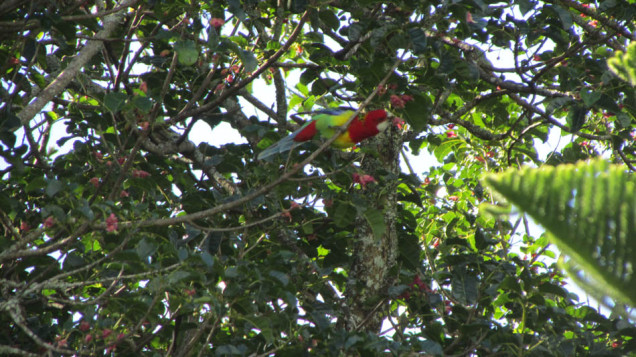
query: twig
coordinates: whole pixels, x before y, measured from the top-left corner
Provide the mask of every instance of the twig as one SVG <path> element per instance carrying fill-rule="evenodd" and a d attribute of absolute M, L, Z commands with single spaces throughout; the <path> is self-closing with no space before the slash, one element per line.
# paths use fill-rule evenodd
<path fill-rule="evenodd" d="M 179 113 L 166 121 L 169 126 L 184 119 L 210 110 L 218 106 L 225 101 L 225 99 L 237 93 L 242 88 L 250 83 L 262 73 L 270 67 L 286 52 L 300 34 L 305 23 L 309 17 L 310 12 L 306 10 L 296 27 L 284 45 L 262 65 L 249 76 L 236 84 L 225 90 L 213 101 L 190 111 Z"/>
<path fill-rule="evenodd" d="M 628 166 L 630 170 L 636 172 L 636 168 L 630 161 L 619 147 L 616 150 L 620 156 L 623 162 Z"/>
<path fill-rule="evenodd" d="M 388 300 L 384 299 L 381 299 L 368 313 L 360 323 L 354 327 L 353 331 L 360 331 L 361 328 L 369 321 L 374 317 L 375 317 L 375 312 Z"/>
<path fill-rule="evenodd" d="M 346 130 L 349 125 L 364 107 L 368 105 L 378 92 L 379 88 L 383 86 L 388 80 L 402 60 L 400 57 L 373 91 L 344 125 L 338 128 L 333 136 L 325 142 L 315 151 L 304 160 L 282 175 L 277 179 L 255 191 L 233 201 L 204 210 L 197 212 L 169 218 L 151 219 L 138 222 L 120 222 L 119 225 L 122 229 L 134 226 L 141 227 L 172 225 L 184 223 L 208 217 L 213 215 L 241 205 L 271 191 L 271 189 L 284 182 L 301 170 L 306 165 L 311 162 L 323 152 L 340 135 Z M 106 228 L 105 222 L 92 226 L 95 228 Z"/>
<path fill-rule="evenodd" d="M 278 218 L 284 212 L 279 212 L 264 218 L 256 221 L 250 222 L 244 225 L 231 227 L 220 228 L 204 227 L 195 223 L 192 221 L 186 222 L 196 228 L 208 232 L 231 232 L 242 229 L 248 228 L 262 224 L 274 219 Z"/>
<path fill-rule="evenodd" d="M 636 41 L 636 36 L 625 28 L 613 20 L 608 18 L 602 14 L 593 9 L 589 7 L 585 7 L 584 3 L 571 0 L 559 0 L 560 3 L 568 7 L 571 7 L 584 14 L 598 20 L 600 22 L 604 25 L 610 28 L 619 33 L 623 36 L 633 41 Z M 557 1 L 551 0 L 547 0 L 546 2 L 554 4 Z"/>
<path fill-rule="evenodd" d="M 249 93 L 247 90 L 243 89 L 239 91 L 239 95 L 241 96 L 245 99 L 251 104 L 258 109 L 270 117 L 275 119 L 278 115 L 277 113 L 268 107 L 257 98 Z"/>
<path fill-rule="evenodd" d="M 411 165 L 409 160 L 404 150 L 404 148 L 401 148 L 400 152 L 409 171 L 411 175 L 416 175 L 412 166 Z"/>
<path fill-rule="evenodd" d="M 38 357 L 42 355 L 40 354 L 34 354 L 27 351 L 22 350 L 18 348 L 11 346 L 4 345 L 0 345 L 0 354 L 5 355 L 17 355 L 21 356 Z"/>
<path fill-rule="evenodd" d="M 511 98 L 521 106 L 538 115 L 545 119 L 550 123 L 569 133 L 591 140 L 602 141 L 606 141 L 611 139 L 611 135 L 598 135 L 583 133 L 579 131 L 574 132 L 569 128 L 562 124 L 538 107 L 529 103 L 516 94 L 508 93 Z"/>
<path fill-rule="evenodd" d="M 3 304 L 2 308 L 7 311 L 9 315 L 13 321 L 29 338 L 35 342 L 38 346 L 43 348 L 50 352 L 51 351 L 62 354 L 73 354 L 78 352 L 71 350 L 58 348 L 47 342 L 43 340 L 27 326 L 26 322 L 22 315 L 22 311 L 21 307 L 17 301 L 12 299 Z M 82 353 L 80 354 L 86 355 L 86 353 Z"/>
<path fill-rule="evenodd" d="M 31 119 L 44 108 L 44 106 L 54 98 L 58 96 L 77 75 L 80 71 L 103 46 L 103 42 L 91 40 L 86 45 L 61 73 L 43 90 L 37 98 L 17 114 L 23 126 L 26 126 Z M 125 14 L 122 10 L 134 4 L 137 0 L 123 0 L 118 7 L 119 11 L 109 15 L 104 18 L 104 26 L 102 30 L 97 33 L 95 37 L 100 38 L 106 38 L 119 27 L 119 22 Z"/>

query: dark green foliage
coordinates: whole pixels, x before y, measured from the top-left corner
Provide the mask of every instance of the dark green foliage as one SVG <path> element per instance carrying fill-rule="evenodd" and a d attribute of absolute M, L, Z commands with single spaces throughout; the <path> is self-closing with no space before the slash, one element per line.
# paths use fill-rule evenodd
<path fill-rule="evenodd" d="M 522 220 L 510 222 L 480 215 L 476 207 L 493 199 L 478 180 L 483 173 L 526 164 L 559 164 L 602 155 L 631 163 L 636 155 L 632 129 L 636 106 L 633 87 L 609 70 L 606 61 L 619 50 L 624 54 L 612 68 L 619 73 L 630 60 L 627 42 L 633 39 L 635 5 L 629 1 L 586 3 L 566 1 L 289 1 L 109 1 L 99 2 L 47 1 L 0 3 L 0 319 L 0 354 L 26 355 L 413 355 L 624 355 L 634 349 L 636 331 L 629 321 L 600 314 L 572 292 L 555 265 L 556 254 L 543 236 L 535 237 Z M 289 114 L 342 105 L 357 107 L 366 102 L 365 110 L 383 108 L 406 121 L 348 151 L 326 148 L 305 167 L 297 166 L 320 148 L 320 142 L 307 143 L 266 163 L 255 159 L 260 151 L 299 126 Z M 407 156 L 414 173 L 399 163 Z M 240 142 L 227 143 L 230 135 L 240 136 Z M 94 42 L 100 47 L 87 57 Z"/>

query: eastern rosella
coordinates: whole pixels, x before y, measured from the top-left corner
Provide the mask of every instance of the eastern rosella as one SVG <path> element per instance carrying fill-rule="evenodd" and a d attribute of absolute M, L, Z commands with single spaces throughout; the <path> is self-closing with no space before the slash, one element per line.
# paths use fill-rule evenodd
<path fill-rule="evenodd" d="M 258 155 L 258 159 L 264 159 L 276 154 L 288 151 L 296 144 L 310 140 L 318 134 L 325 139 L 331 138 L 336 132 L 338 128 L 346 123 L 356 111 L 352 109 L 329 109 L 318 112 L 313 116 L 311 120 L 293 133 L 268 147 Z M 365 139 L 376 135 L 386 129 L 390 124 L 386 111 L 381 109 L 368 112 L 363 119 L 356 117 L 345 132 L 337 137 L 332 145 L 339 148 L 345 148 L 350 147 Z"/>

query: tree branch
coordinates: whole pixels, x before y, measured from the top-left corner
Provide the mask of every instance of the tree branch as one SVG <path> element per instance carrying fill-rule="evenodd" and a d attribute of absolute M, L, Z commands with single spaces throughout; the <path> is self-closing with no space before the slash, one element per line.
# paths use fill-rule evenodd
<path fill-rule="evenodd" d="M 623 36 L 633 41 L 636 41 L 636 36 L 624 27 L 619 24 L 615 21 L 598 12 L 594 9 L 590 7 L 585 7 L 584 3 L 576 1 L 570 0 L 558 0 L 558 2 L 565 6 L 573 8 L 580 12 L 597 20 L 607 27 L 612 29 Z M 548 0 L 545 2 L 553 4 L 558 3 L 554 0 Z"/>
<path fill-rule="evenodd" d="M 213 215 L 241 205 L 250 201 L 268 192 L 297 173 L 306 165 L 311 162 L 319 155 L 346 130 L 355 117 L 368 105 L 375 96 L 380 88 L 386 83 L 402 60 L 398 59 L 372 92 L 351 117 L 346 124 L 338 128 L 333 136 L 322 144 L 318 149 L 311 154 L 304 160 L 282 175 L 277 179 L 265 185 L 259 189 L 233 201 L 222 204 L 206 210 L 174 217 L 167 218 L 153 219 L 136 222 L 120 222 L 118 226 L 125 228 L 135 226 L 142 227 L 172 225 L 179 224 L 208 217 Z M 106 228 L 106 223 L 100 223 L 92 226 L 96 228 Z"/>
<path fill-rule="evenodd" d="M 229 97 L 237 93 L 242 88 L 250 83 L 262 73 L 270 67 L 286 52 L 300 34 L 305 23 L 309 17 L 310 11 L 305 11 L 296 27 L 284 45 L 262 65 L 249 76 L 236 84 L 225 90 L 214 100 L 195 109 L 185 112 L 179 113 L 166 121 L 169 126 L 184 119 L 210 110 L 217 107 Z"/>
<path fill-rule="evenodd" d="M 101 50 L 104 42 L 96 40 L 91 40 L 58 76 L 55 80 L 48 85 L 40 94 L 37 98 L 17 114 L 18 117 L 21 121 L 22 125 L 26 126 L 30 120 L 42 110 L 46 104 L 59 95 L 76 76 L 80 71 L 91 59 L 91 58 Z M 103 23 L 103 29 L 98 32 L 95 36 L 97 38 L 108 38 L 112 32 L 116 30 L 125 13 L 123 10 L 129 6 L 133 5 L 137 0 L 123 0 L 119 5 L 120 11 L 116 12 L 105 17 Z"/>

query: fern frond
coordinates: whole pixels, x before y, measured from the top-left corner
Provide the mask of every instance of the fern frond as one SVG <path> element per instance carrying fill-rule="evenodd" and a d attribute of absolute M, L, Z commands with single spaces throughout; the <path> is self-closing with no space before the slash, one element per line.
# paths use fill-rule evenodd
<path fill-rule="evenodd" d="M 588 280 L 583 282 L 583 288 L 593 286 L 597 291 L 591 291 L 592 295 L 607 295 L 632 306 L 636 306 L 636 276 L 633 271 L 636 263 L 636 178 L 626 170 L 624 166 L 610 164 L 602 159 L 589 162 L 583 162 L 573 165 L 547 166 L 540 168 L 525 168 L 484 176 L 485 183 L 503 196 L 510 202 L 526 212 L 547 230 L 551 239 L 571 260 L 574 264 L 569 266 L 574 278 Z M 575 273 L 579 268 L 586 272 L 585 276 Z"/>
<path fill-rule="evenodd" d="M 634 86 L 636 86 L 636 42 L 632 42 L 627 48 L 626 54 L 618 50 L 611 58 L 607 59 L 607 65 L 612 72 L 620 78 Z"/>

